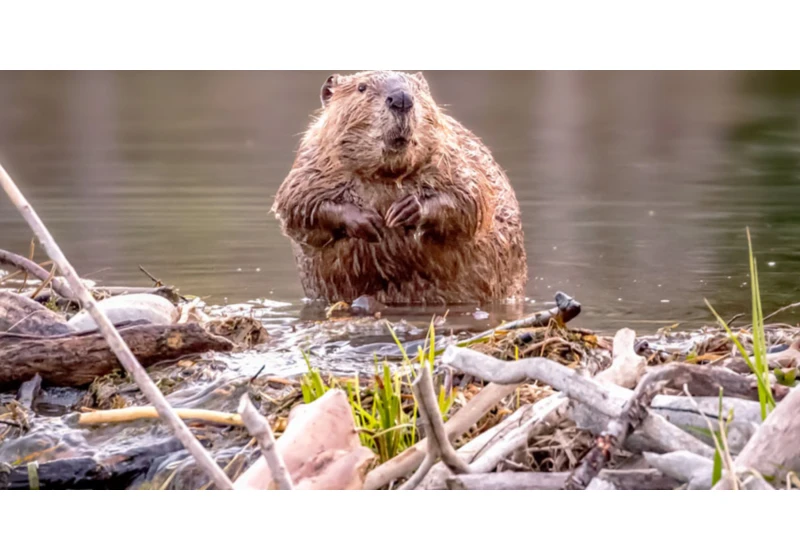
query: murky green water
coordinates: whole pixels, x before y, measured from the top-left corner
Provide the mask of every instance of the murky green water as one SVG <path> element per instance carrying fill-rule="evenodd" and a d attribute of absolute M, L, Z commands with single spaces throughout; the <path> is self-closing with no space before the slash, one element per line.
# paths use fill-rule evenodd
<path fill-rule="evenodd" d="M 426 72 L 435 98 L 486 142 L 509 175 L 522 205 L 530 267 L 529 297 L 539 306 L 560 289 L 582 301 L 585 310 L 575 324 L 604 330 L 626 325 L 645 331 L 676 321 L 698 323 L 712 320 L 702 301 L 706 296 L 726 315 L 749 310 L 745 226 L 751 226 L 761 266 L 765 312 L 800 298 L 800 249 L 800 75 L 787 73 L 684 73 Z M 263 298 L 294 304 L 288 315 L 297 314 L 302 295 L 289 245 L 268 212 L 274 193 L 290 167 L 298 140 L 318 104 L 319 87 L 330 72 L 264 72 L 0 73 L 0 156 L 81 273 L 107 284 L 144 284 L 140 264 L 164 281 L 220 304 Z M 0 247 L 26 254 L 31 233 L 8 203 L 0 202 Z"/>

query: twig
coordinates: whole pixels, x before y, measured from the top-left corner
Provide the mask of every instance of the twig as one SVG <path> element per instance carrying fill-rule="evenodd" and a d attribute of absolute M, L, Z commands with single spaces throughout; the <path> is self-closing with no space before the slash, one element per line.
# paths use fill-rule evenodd
<path fill-rule="evenodd" d="M 765 322 L 775 316 L 783 312 L 793 308 L 800 307 L 800 302 L 796 302 L 782 307 L 763 318 L 764 323 Z"/>
<path fill-rule="evenodd" d="M 55 264 L 53 264 L 50 272 L 48 278 L 37 287 L 29 297 L 34 300 L 42 291 L 44 289 L 50 284 L 55 276 L 55 271 L 56 273 L 57 268 Z"/>
<path fill-rule="evenodd" d="M 15 267 L 30 274 L 43 282 L 47 281 L 50 275 L 46 270 L 34 262 L 26 258 L 16 254 L 0 249 L 0 265 L 10 265 Z M 54 291 L 60 296 L 72 300 L 77 299 L 74 295 L 69 285 L 59 278 L 53 278 L 51 284 Z M 11 180 L 0 165 L 0 179 L 3 183 L 5 189 L 5 180 Z M 12 181 L 11 185 L 16 188 Z"/>
<path fill-rule="evenodd" d="M 238 411 L 248 431 L 257 441 L 273 478 L 277 484 L 279 489 L 286 490 L 293 490 L 293 485 L 286 466 L 275 445 L 275 438 L 267 420 L 256 410 L 246 393 L 241 398 Z"/>
<path fill-rule="evenodd" d="M 159 415 L 196 460 L 198 464 L 214 481 L 219 489 L 233 489 L 233 485 L 228 477 L 173 410 L 164 396 L 139 363 L 104 312 L 98 307 L 92 295 L 83 284 L 75 271 L 46 227 L 27 200 L 26 200 L 4 168 L 0 164 L 0 181 L 4 190 L 39 239 L 48 255 L 62 272 L 71 292 L 75 294 L 83 306 L 92 317 L 114 353 L 125 368 L 132 376 L 141 390 L 158 411 Z M 55 281 L 52 286 L 57 289 Z"/>
<path fill-rule="evenodd" d="M 139 406 L 119 409 L 92 411 L 94 412 L 81 413 L 78 418 L 78 425 L 91 425 L 96 424 L 129 422 L 144 419 L 154 419 L 159 417 L 157 410 L 152 406 Z M 211 423 L 236 426 L 245 426 L 239 414 L 226 413 L 210 410 L 183 408 L 177 408 L 173 411 L 182 419 L 200 421 Z"/>
<path fill-rule="evenodd" d="M 163 284 L 161 280 L 156 278 L 143 267 L 144 266 L 139 265 L 139 270 L 145 274 L 149 278 L 154 282 L 156 288 L 157 287 L 163 287 Z"/>

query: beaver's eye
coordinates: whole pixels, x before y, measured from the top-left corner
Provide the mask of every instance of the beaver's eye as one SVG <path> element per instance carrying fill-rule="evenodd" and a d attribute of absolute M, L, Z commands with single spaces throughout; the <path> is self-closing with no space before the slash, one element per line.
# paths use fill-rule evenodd
<path fill-rule="evenodd" d="M 364 92 L 365 92 L 367 88 L 366 84 L 360 84 L 358 87 L 358 91 L 363 93 Z"/>

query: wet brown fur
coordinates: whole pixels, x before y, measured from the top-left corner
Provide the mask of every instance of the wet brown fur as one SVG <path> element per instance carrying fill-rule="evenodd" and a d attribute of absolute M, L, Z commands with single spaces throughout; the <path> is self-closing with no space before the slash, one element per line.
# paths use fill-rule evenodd
<path fill-rule="evenodd" d="M 367 294 L 386 304 L 492 302 L 522 297 L 528 277 L 518 202 L 506 176 L 481 141 L 437 106 L 421 73 L 413 75 L 391 72 L 365 72 L 347 76 L 331 76 L 323 92 L 323 108 L 302 139 L 293 168 L 279 189 L 272 209 L 281 223 L 284 234 L 291 238 L 301 280 L 307 297 L 331 302 L 352 300 Z M 399 117 L 386 107 L 387 90 L 400 85 L 412 93 L 414 105 L 405 118 Z M 413 208 L 420 207 L 410 222 L 388 228 L 385 220 L 399 207 Z M 391 149 L 397 138 L 406 139 L 406 148 Z M 376 229 L 381 238 L 370 239 Z"/>

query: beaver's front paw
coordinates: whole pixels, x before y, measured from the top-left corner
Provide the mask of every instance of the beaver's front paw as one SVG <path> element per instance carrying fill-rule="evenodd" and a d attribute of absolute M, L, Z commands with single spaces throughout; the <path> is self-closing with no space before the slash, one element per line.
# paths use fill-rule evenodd
<path fill-rule="evenodd" d="M 411 194 L 394 203 L 390 208 L 386 216 L 386 223 L 389 228 L 400 227 L 417 226 L 421 222 L 422 216 L 422 205 L 419 197 L 415 194 Z"/>
<path fill-rule="evenodd" d="M 381 236 L 381 230 L 384 225 L 383 219 L 378 213 L 367 209 L 362 209 L 354 205 L 347 205 L 342 216 L 342 222 L 345 232 L 348 237 L 365 240 L 369 242 L 376 242 L 380 240 Z"/>

